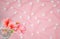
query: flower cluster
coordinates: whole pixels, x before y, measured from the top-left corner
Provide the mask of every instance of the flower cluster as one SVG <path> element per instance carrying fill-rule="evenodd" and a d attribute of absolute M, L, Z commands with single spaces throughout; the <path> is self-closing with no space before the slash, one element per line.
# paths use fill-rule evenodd
<path fill-rule="evenodd" d="M 25 33 L 23 32 L 27 29 L 25 27 L 20 24 L 20 22 L 14 22 L 10 19 L 6 19 L 3 21 L 3 25 L 7 28 L 11 29 L 15 31 L 20 31 L 21 33 Z"/>

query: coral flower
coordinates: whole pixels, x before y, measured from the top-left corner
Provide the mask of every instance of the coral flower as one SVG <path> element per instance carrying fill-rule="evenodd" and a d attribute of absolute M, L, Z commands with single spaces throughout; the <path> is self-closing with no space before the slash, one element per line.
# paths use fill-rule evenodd
<path fill-rule="evenodd" d="M 10 24 L 10 19 L 5 19 L 3 23 L 4 25 L 4 26 L 8 27 L 9 22 Z"/>
<path fill-rule="evenodd" d="M 20 22 L 15 22 L 15 25 L 14 22 L 9 19 L 6 19 L 4 22 L 4 26 L 9 27 L 7 28 L 11 29 L 15 31 L 20 31 L 21 33 L 25 33 L 23 32 L 27 29 L 25 27 L 20 24 Z"/>

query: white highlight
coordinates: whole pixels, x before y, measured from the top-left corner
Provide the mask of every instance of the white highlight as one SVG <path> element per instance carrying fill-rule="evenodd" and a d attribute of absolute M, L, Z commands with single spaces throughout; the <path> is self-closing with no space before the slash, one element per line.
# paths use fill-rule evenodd
<path fill-rule="evenodd" d="M 14 14 L 17 14 L 17 11 L 15 11 Z"/>
<path fill-rule="evenodd" d="M 53 20 L 49 18 L 48 21 L 49 22 L 51 22 Z"/>
<path fill-rule="evenodd" d="M 29 5 L 32 5 L 32 2 L 29 2 Z"/>
<path fill-rule="evenodd" d="M 50 38 L 51 39 L 53 39 L 51 35 Z"/>
<path fill-rule="evenodd" d="M 42 28 L 42 31 L 45 31 L 45 28 Z"/>
<path fill-rule="evenodd" d="M 46 5 L 44 4 L 43 2 L 41 5 L 42 7 Z"/>
<path fill-rule="evenodd" d="M 56 26 L 52 29 L 56 30 L 57 27 Z"/>
<path fill-rule="evenodd" d="M 4 10 L 6 10 L 5 6 L 3 9 Z"/>
<path fill-rule="evenodd" d="M 49 1 L 52 3 L 54 3 L 54 0 Z"/>
<path fill-rule="evenodd" d="M 22 5 L 20 4 L 16 5 L 19 7 Z"/>
<path fill-rule="evenodd" d="M 57 12 L 60 13 L 60 9 L 57 9 Z"/>
<path fill-rule="evenodd" d="M 31 14 L 33 17 L 34 13 L 34 12 L 32 12 Z"/>
<path fill-rule="evenodd" d="M 30 16 L 27 16 L 27 20 L 31 19 L 30 18 Z"/>
<path fill-rule="evenodd" d="M 60 24 L 57 23 L 54 25 L 58 26 Z"/>
<path fill-rule="evenodd" d="M 21 33 L 20 35 L 20 39 L 23 39 L 23 35 Z"/>
<path fill-rule="evenodd" d="M 23 26 L 24 25 L 27 23 L 23 22 Z"/>
<path fill-rule="evenodd" d="M 50 14 L 53 14 L 53 11 L 51 9 Z"/>
<path fill-rule="evenodd" d="M 56 7 L 58 5 L 54 4 L 53 7 Z"/>
<path fill-rule="evenodd" d="M 32 36 L 35 34 L 31 33 L 31 37 Z"/>
<path fill-rule="evenodd" d="M 11 9 L 13 9 L 12 5 L 10 8 Z"/>
<path fill-rule="evenodd" d="M 32 23 L 30 26 L 33 28 L 34 24 Z"/>
<path fill-rule="evenodd" d="M 43 16 L 45 16 L 45 13 L 40 14 Z"/>
<path fill-rule="evenodd" d="M 21 4 L 21 0 L 17 0 L 19 4 L 20 2 Z"/>
<path fill-rule="evenodd" d="M 35 32 L 38 34 L 39 34 L 39 31 Z"/>
<path fill-rule="evenodd" d="M 39 1 L 41 0 L 36 0 L 37 3 L 41 2 Z"/>
<path fill-rule="evenodd" d="M 19 16 L 20 20 L 22 17 L 23 16 Z"/>
<path fill-rule="evenodd" d="M 37 24 L 40 24 L 40 20 L 37 20 Z"/>
<path fill-rule="evenodd" d="M 22 12 L 25 14 L 28 12 L 24 11 Z"/>
<path fill-rule="evenodd" d="M 6 2 L 7 5 L 11 4 L 9 3 L 11 2 Z"/>

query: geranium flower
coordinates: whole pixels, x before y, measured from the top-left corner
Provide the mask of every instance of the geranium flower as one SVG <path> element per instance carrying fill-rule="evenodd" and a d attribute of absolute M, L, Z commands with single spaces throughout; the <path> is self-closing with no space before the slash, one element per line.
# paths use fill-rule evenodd
<path fill-rule="evenodd" d="M 15 31 L 20 31 L 21 33 L 25 33 L 23 32 L 27 29 L 25 27 L 20 24 L 20 22 L 15 22 L 15 23 L 11 20 L 10 19 L 6 19 L 3 23 L 4 23 L 4 26 Z"/>

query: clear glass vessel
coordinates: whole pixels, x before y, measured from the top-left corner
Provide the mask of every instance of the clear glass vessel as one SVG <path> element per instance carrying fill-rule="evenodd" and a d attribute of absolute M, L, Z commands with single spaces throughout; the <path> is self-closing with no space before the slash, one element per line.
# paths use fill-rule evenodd
<path fill-rule="evenodd" d="M 8 39 L 11 35 L 13 32 L 13 30 L 5 28 L 1 28 L 0 31 L 0 35 L 2 38 L 3 39 Z"/>

